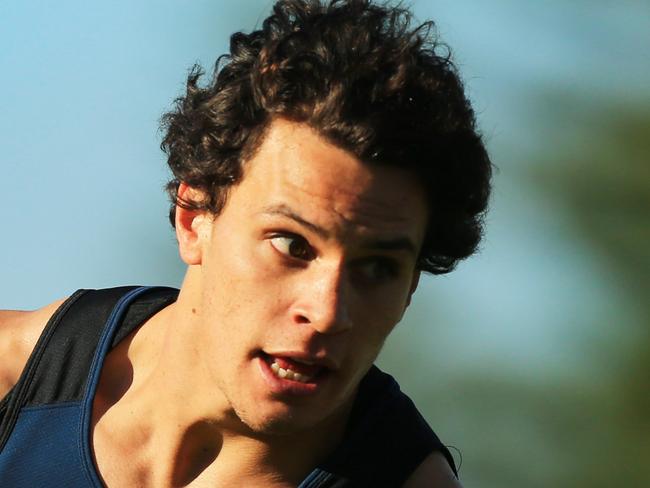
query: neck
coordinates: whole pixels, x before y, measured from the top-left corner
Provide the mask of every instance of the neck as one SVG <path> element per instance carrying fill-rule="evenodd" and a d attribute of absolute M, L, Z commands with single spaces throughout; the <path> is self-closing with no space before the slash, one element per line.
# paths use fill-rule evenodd
<path fill-rule="evenodd" d="M 350 408 L 338 412 L 312 428 L 280 435 L 255 432 L 239 420 L 229 403 L 196 359 L 194 328 L 199 325 L 196 312 L 199 308 L 184 285 L 177 301 L 155 315 L 110 354 L 105 370 L 114 370 L 112 377 L 130 377 L 119 373 L 125 369 L 132 372 L 131 383 L 118 385 L 107 380 L 101 396 L 104 400 L 97 399 L 94 417 L 98 430 L 110 431 L 114 451 L 128 454 L 141 467 L 140 471 L 154 486 L 172 486 L 185 485 L 200 477 L 219 481 L 219 485 L 228 485 L 227 479 L 237 484 L 244 480 L 260 480 L 260 486 L 282 485 L 295 486 L 337 445 L 343 433 Z"/>

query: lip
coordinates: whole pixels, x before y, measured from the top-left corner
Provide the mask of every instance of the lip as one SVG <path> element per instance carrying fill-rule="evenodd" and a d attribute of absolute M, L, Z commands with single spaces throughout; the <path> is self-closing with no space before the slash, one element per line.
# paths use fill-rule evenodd
<path fill-rule="evenodd" d="M 268 357 L 272 355 L 260 354 L 255 359 L 261 374 L 267 385 L 273 393 L 283 395 L 304 397 L 314 395 L 323 389 L 325 384 L 328 382 L 331 375 L 331 371 L 327 369 L 308 382 L 304 383 L 292 380 L 280 378 L 271 370 Z"/>

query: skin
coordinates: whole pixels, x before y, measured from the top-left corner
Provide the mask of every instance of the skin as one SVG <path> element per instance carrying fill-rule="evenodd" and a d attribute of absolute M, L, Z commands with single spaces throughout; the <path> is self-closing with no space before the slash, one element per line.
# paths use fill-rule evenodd
<path fill-rule="evenodd" d="M 93 447 L 97 466 L 107 486 L 295 486 L 339 443 L 359 382 L 376 358 L 384 342 L 402 316 L 418 283 L 416 258 L 425 233 L 427 209 L 422 189 L 410 174 L 396 168 L 367 166 L 350 154 L 326 141 L 309 127 L 279 119 L 273 122 L 256 154 L 246 163 L 244 180 L 230 190 L 225 207 L 218 216 L 177 207 L 176 224 L 180 255 L 189 267 L 177 301 L 156 314 L 115 348 L 105 361 L 93 409 Z M 328 366 L 311 391 L 298 394 L 284 383 L 270 379 L 266 366 L 269 356 L 296 356 Z M 406 486 L 457 486 L 445 461 L 434 453 L 413 474 Z M 1 372 L 5 387 L 15 382 L 27 356 Z M 184 199 L 201 199 L 203 194 L 182 184 L 178 194 Z M 37 336 L 35 325 L 54 310 L 47 310 L 31 320 L 30 337 Z"/>
<path fill-rule="evenodd" d="M 24 311 L 4 310 L 0 311 L 0 359 L 0 398 L 4 397 L 17 381 L 43 329 L 45 324 L 64 300 L 59 300 L 40 309 L 32 311 Z"/>

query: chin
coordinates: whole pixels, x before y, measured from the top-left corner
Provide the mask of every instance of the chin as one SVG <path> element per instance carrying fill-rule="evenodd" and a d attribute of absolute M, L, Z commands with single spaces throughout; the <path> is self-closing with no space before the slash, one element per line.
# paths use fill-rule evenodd
<path fill-rule="evenodd" d="M 282 401 L 265 399 L 261 401 L 253 402 L 242 405 L 235 405 L 231 403 L 234 413 L 240 422 L 247 427 L 250 433 L 259 435 L 286 436 L 301 433 L 321 426 L 326 430 L 339 424 L 340 420 L 344 417 L 347 410 L 344 406 L 337 408 L 325 402 L 310 402 L 299 404 L 293 404 Z"/>
<path fill-rule="evenodd" d="M 258 412 L 254 415 L 249 415 L 248 412 L 235 412 L 242 423 L 246 425 L 253 433 L 260 435 L 264 435 L 281 436 L 294 434 L 308 429 L 319 423 L 319 419 L 314 418 L 310 415 L 303 415 L 285 410 L 284 411 L 264 412 Z"/>

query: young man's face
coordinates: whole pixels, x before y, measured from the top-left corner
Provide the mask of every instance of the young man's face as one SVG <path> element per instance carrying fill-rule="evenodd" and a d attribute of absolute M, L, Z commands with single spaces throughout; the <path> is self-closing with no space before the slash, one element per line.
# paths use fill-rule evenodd
<path fill-rule="evenodd" d="M 215 219 L 205 218 L 196 226 L 200 244 L 200 262 L 193 270 L 199 277 L 201 337 L 197 337 L 201 363 L 238 417 L 255 431 L 271 433 L 291 432 L 313 426 L 342 414 L 352 401 L 359 382 L 375 360 L 387 336 L 401 318 L 417 283 L 416 259 L 424 236 L 427 218 L 425 195 L 413 176 L 396 168 L 368 166 L 325 140 L 307 126 L 276 119 L 254 157 L 246 163 L 244 179 L 230 191 L 225 208 Z"/>

